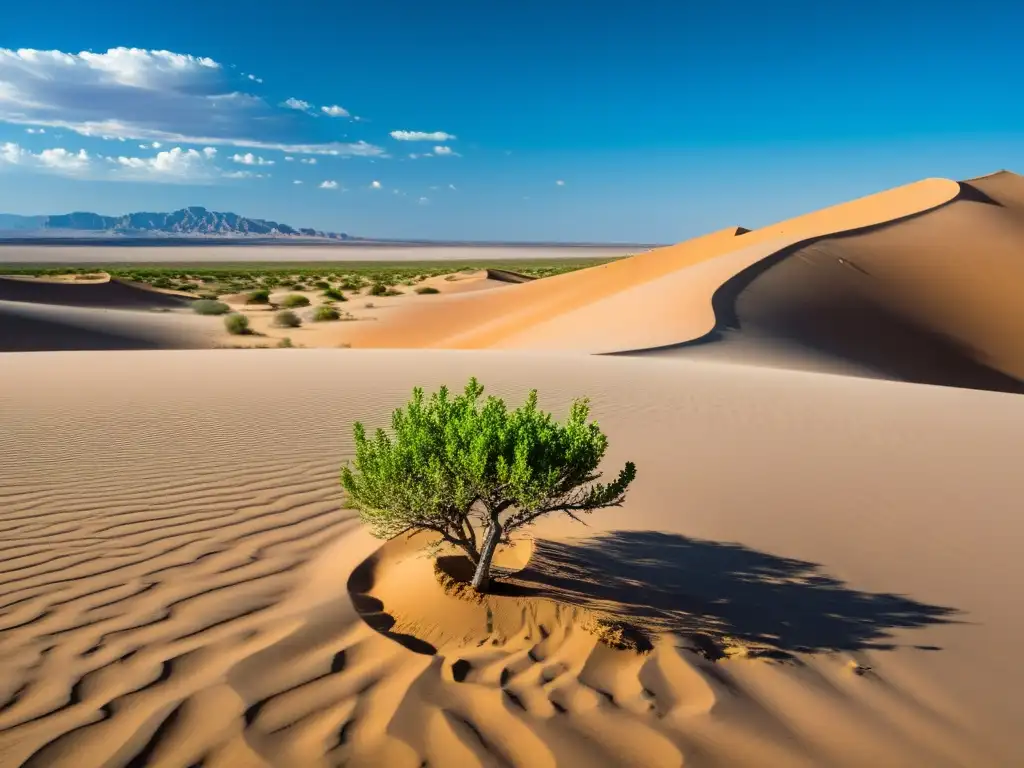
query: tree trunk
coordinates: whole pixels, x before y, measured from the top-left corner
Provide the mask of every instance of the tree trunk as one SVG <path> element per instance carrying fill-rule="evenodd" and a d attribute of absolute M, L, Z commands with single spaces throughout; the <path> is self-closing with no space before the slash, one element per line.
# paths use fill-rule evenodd
<path fill-rule="evenodd" d="M 486 592 L 489 585 L 489 573 L 494 552 L 501 538 L 502 529 L 500 524 L 496 518 L 492 518 L 490 525 L 487 530 L 479 560 L 471 585 L 479 592 Z"/>

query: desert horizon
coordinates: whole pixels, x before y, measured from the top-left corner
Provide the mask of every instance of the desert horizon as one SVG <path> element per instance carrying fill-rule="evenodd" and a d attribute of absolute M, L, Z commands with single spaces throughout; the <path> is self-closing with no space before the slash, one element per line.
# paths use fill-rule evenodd
<path fill-rule="evenodd" d="M 669 246 L 608 259 L 449 262 L 173 263 L 103 258 L 96 267 L 10 263 L 0 273 L 0 450 L 0 530 L 0 764 L 14 766 L 572 765 L 715 766 L 1006 766 L 1022 762 L 1019 643 L 1024 615 L 1003 593 L 1024 579 L 1015 546 L 1023 481 L 1016 465 L 1024 446 L 1024 324 L 1015 287 L 1024 284 L 1024 177 L 1005 171 L 964 181 L 930 178 L 754 230 L 733 227 Z M 339 468 L 361 461 L 352 424 L 385 428 L 416 387 L 461 391 L 472 376 L 514 409 L 536 388 L 540 407 L 561 422 L 583 396 L 609 444 L 599 464 L 608 481 L 628 460 L 637 472 L 623 496 L 580 516 L 549 514 L 497 546 L 491 584 L 481 592 L 469 586 L 465 558 L 450 542 L 429 557 L 430 533 L 372 536 L 371 515 L 339 486 Z"/>

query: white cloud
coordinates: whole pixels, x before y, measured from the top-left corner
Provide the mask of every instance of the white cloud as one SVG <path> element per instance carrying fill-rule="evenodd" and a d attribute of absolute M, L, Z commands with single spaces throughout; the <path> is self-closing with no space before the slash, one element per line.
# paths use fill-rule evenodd
<path fill-rule="evenodd" d="M 333 180 L 325 180 L 318 186 L 322 189 L 326 189 L 333 190 L 338 188 L 338 183 Z"/>
<path fill-rule="evenodd" d="M 226 69 L 213 59 L 165 51 L 115 47 L 103 53 L 0 49 L 0 122 L 44 128 L 60 128 L 91 137 L 177 144 L 227 146 L 251 149 L 273 149 L 292 153 L 371 157 L 385 155 L 384 149 L 364 142 L 311 142 L 310 126 L 298 121 L 291 110 L 274 108 L 260 97 L 238 91 Z"/>
<path fill-rule="evenodd" d="M 409 158 L 414 160 L 418 158 L 420 155 L 416 153 L 410 153 L 408 156 Z"/>
<path fill-rule="evenodd" d="M 309 158 L 304 158 L 300 159 L 300 162 L 305 164 L 312 165 L 318 164 L 316 158 L 311 157 Z"/>
<path fill-rule="evenodd" d="M 126 157 L 106 158 L 116 166 L 112 178 L 128 180 L 145 180 L 184 183 L 211 181 L 221 174 L 214 162 L 217 152 L 215 148 L 207 147 L 201 151 L 175 147 L 169 150 L 162 151 L 151 157 Z M 237 174 L 246 172 L 235 172 L 235 174 L 222 174 L 230 178 L 246 178 Z"/>
<path fill-rule="evenodd" d="M 312 105 L 308 102 L 292 97 L 290 97 L 283 102 L 281 106 L 291 109 L 301 111 L 309 111 L 312 109 Z"/>
<path fill-rule="evenodd" d="M 239 170 L 235 171 L 226 172 L 222 175 L 226 178 L 233 179 L 267 178 L 270 178 L 271 174 L 263 174 L 246 170 Z"/>
<path fill-rule="evenodd" d="M 390 133 L 391 137 L 400 141 L 428 141 L 439 142 L 455 140 L 456 136 L 442 131 L 432 132 L 426 132 L 397 130 Z"/>
<path fill-rule="evenodd" d="M 560 180 L 556 180 L 555 184 L 558 186 L 565 186 L 565 184 L 564 180 L 558 179 Z"/>
<path fill-rule="evenodd" d="M 444 146 L 439 145 L 434 147 L 434 154 L 437 156 L 460 156 L 459 153 L 454 152 L 450 147 Z"/>
<path fill-rule="evenodd" d="M 46 132 L 44 128 L 27 128 L 25 133 L 32 134 L 45 134 Z"/>
<path fill-rule="evenodd" d="M 381 189 L 381 182 L 374 180 L 373 182 L 372 180 L 370 187 L 373 189 Z"/>
<path fill-rule="evenodd" d="M 253 81 L 257 83 L 261 84 L 263 83 L 263 79 L 259 78 L 252 74 L 248 74 L 247 76 L 249 80 Z"/>
<path fill-rule="evenodd" d="M 332 105 L 330 106 L 322 106 L 321 111 L 325 114 L 331 117 L 349 117 L 350 113 L 345 109 L 338 105 Z"/>
<path fill-rule="evenodd" d="M 259 166 L 270 165 L 274 165 L 275 161 L 266 159 L 262 157 L 254 155 L 253 153 L 238 154 L 236 153 L 231 158 L 232 161 L 239 164 L 248 165 L 255 165 Z"/>
<path fill-rule="evenodd" d="M 293 180 L 292 184 L 293 183 L 295 185 L 299 185 L 303 184 L 303 181 L 301 180 Z"/>
<path fill-rule="evenodd" d="M 425 205 L 429 203 L 429 198 L 425 197 L 420 197 L 418 201 L 419 205 Z"/>
<path fill-rule="evenodd" d="M 294 157 L 292 156 L 286 156 L 285 155 L 284 160 L 290 162 L 294 161 Z"/>
<path fill-rule="evenodd" d="M 448 188 L 454 191 L 458 189 L 456 187 L 454 184 L 450 184 L 449 183 Z"/>
<path fill-rule="evenodd" d="M 91 166 L 92 158 L 84 149 L 75 152 L 62 148 L 53 148 L 45 149 L 38 153 L 34 153 L 13 142 L 8 142 L 0 145 L 0 165 L 12 165 L 65 175 L 78 175 L 88 171 Z"/>

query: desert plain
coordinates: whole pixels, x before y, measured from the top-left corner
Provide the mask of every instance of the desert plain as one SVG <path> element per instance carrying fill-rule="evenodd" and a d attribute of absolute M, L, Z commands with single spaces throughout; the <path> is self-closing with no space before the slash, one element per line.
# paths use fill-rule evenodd
<path fill-rule="evenodd" d="M 395 286 L 341 286 L 337 321 L 311 320 L 325 292 L 309 276 L 270 288 L 263 303 L 247 291 L 216 293 L 228 311 L 248 318 L 250 334 L 229 335 L 222 316 L 192 312 L 200 284 L 161 288 L 96 268 L 91 276 L 29 275 L 13 267 L 0 287 L 0 766 L 1004 766 L 1024 764 L 1021 559 L 1024 434 L 1024 177 L 1001 172 L 965 181 L 929 179 L 755 230 L 736 227 L 585 268 L 539 277 L 506 269 L 424 270 Z M 499 554 L 500 586 L 480 603 L 446 593 L 415 538 L 374 540 L 342 497 L 337 470 L 352 454 L 352 422 L 382 427 L 415 386 L 460 388 L 471 375 L 513 404 L 538 388 L 542 406 L 560 416 L 583 395 L 610 441 L 609 470 L 633 460 L 639 473 L 624 505 L 574 520 L 549 518 Z M 299 327 L 275 325 L 275 308 L 294 294 Z"/>

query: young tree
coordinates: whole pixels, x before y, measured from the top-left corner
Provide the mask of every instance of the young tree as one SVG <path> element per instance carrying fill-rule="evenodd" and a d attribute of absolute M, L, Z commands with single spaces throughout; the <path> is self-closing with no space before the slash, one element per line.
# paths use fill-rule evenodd
<path fill-rule="evenodd" d="M 380 429 L 370 438 L 361 423 L 354 424 L 355 452 L 354 467 L 344 466 L 340 479 L 352 505 L 378 538 L 390 538 L 408 532 L 431 531 L 439 536 L 436 547 L 446 543 L 462 549 L 476 567 L 472 585 L 479 591 L 487 591 L 492 557 L 499 542 L 508 543 L 511 534 L 548 514 L 562 512 L 573 518 L 603 507 L 620 506 L 635 475 L 635 465 L 629 461 L 610 484 L 597 483 L 602 474 L 596 471 L 609 442 L 596 423 L 588 422 L 589 407 L 587 399 L 576 400 L 564 425 L 537 408 L 537 391 L 531 391 L 525 404 L 510 412 L 502 400 L 492 396 L 481 402 L 484 387 L 473 377 L 462 394 L 451 398 L 446 386 L 426 399 L 421 388 L 415 388 L 410 403 L 392 413 L 392 436 Z"/>

